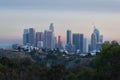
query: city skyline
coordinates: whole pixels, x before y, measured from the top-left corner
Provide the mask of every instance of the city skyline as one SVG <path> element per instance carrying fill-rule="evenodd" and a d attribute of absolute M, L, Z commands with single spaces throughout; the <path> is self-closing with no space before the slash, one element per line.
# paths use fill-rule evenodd
<path fill-rule="evenodd" d="M 60 35 L 62 40 L 65 41 L 65 40 L 66 35 L 65 34 L 67 29 L 69 29 L 76 33 L 83 33 L 86 38 L 90 41 L 90 37 L 93 30 L 94 24 L 101 32 L 103 36 L 104 34 L 104 40 L 110 40 L 108 41 L 117 40 L 120 44 L 120 37 L 118 37 L 119 35 L 120 25 L 119 20 L 120 22 L 120 8 L 119 10 L 120 5 L 120 1 L 118 0 L 105 0 L 107 1 L 101 0 L 88 0 L 90 1 L 84 0 L 69 0 L 71 1 L 65 0 L 58 1 L 52 0 L 53 1 L 43 0 L 24 0 L 26 1 L 20 0 L 21 1 L 15 0 L 3 0 L 5 1 L 0 0 L 0 7 L 1 11 L 0 12 L 0 43 L 7 42 L 18 42 L 18 40 L 22 42 L 22 37 L 23 29 L 32 27 L 36 29 L 38 31 L 43 31 L 48 28 L 48 27 L 50 23 L 54 23 L 55 30 L 55 34 L 58 35 Z"/>
<path fill-rule="evenodd" d="M 101 33 L 94 25 L 93 33 L 91 33 L 91 39 L 89 43 L 87 41 L 86 36 L 85 38 L 83 33 L 76 33 L 71 31 L 70 29 L 66 30 L 66 35 L 65 42 L 67 42 L 63 44 L 63 40 L 62 42 L 61 37 L 60 35 L 55 36 L 57 35 L 53 32 L 55 31 L 54 27 L 54 23 L 50 23 L 49 28 L 44 30 L 43 32 L 35 32 L 37 31 L 33 28 L 24 29 L 23 34 L 23 46 L 31 47 L 40 48 L 38 49 L 54 50 L 54 49 L 65 50 L 69 52 L 70 53 L 80 53 L 95 52 L 99 52 L 102 46 L 103 42 L 103 35 L 101 35 Z"/>

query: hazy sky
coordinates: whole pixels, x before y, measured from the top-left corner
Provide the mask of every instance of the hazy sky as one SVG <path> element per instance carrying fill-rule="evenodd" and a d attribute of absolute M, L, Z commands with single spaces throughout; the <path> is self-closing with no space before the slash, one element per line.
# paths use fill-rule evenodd
<path fill-rule="evenodd" d="M 61 35 L 64 41 L 66 35 L 66 31 L 67 29 L 71 29 L 74 34 L 74 32 L 79 33 L 83 33 L 85 37 L 89 40 L 92 32 L 93 30 L 93 25 L 97 25 L 96 26 L 100 31 L 103 36 L 104 36 L 104 40 L 116 40 L 120 42 L 120 0 L 0 0 L 0 43 L 5 42 L 9 42 L 9 40 L 12 40 L 13 42 L 16 40 L 22 40 L 23 29 L 26 28 L 34 27 L 37 31 L 43 31 L 46 29 L 48 29 L 50 23 L 54 23 L 54 24 L 56 35 Z"/>

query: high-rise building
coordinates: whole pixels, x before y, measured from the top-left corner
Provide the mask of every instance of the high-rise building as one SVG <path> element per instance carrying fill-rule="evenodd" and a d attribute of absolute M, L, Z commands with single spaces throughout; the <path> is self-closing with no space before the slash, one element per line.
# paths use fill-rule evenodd
<path fill-rule="evenodd" d="M 91 50 L 93 51 L 97 49 L 97 46 L 96 48 L 97 44 L 97 38 L 95 33 L 92 33 L 91 38 Z"/>
<path fill-rule="evenodd" d="M 103 35 L 100 35 L 100 43 L 103 43 Z"/>
<path fill-rule="evenodd" d="M 43 32 L 36 32 L 36 41 L 43 41 L 44 37 L 43 39 L 44 35 Z"/>
<path fill-rule="evenodd" d="M 52 22 L 49 27 L 49 30 L 52 31 L 52 48 L 55 49 L 56 47 L 56 43 L 54 30 L 54 24 Z"/>
<path fill-rule="evenodd" d="M 75 33 L 74 32 L 72 39 L 73 37 L 73 44 L 75 47 L 75 51 L 81 51 L 79 52 L 83 53 L 83 34 Z"/>
<path fill-rule="evenodd" d="M 43 41 L 38 41 L 37 44 L 38 49 L 39 48 L 43 48 L 44 46 L 43 45 Z"/>
<path fill-rule="evenodd" d="M 36 32 L 36 47 L 39 41 L 39 44 L 43 42 L 44 38 L 43 39 L 44 35 L 43 32 Z"/>
<path fill-rule="evenodd" d="M 94 26 L 94 30 L 91 36 L 91 51 L 99 51 L 101 49 L 103 41 L 103 36 L 101 35 L 100 34 L 99 30 L 95 27 Z"/>
<path fill-rule="evenodd" d="M 54 31 L 54 24 L 52 22 L 49 27 L 49 31 L 50 29 L 53 33 Z"/>
<path fill-rule="evenodd" d="M 88 39 L 84 38 L 83 43 L 83 52 L 86 53 L 88 52 L 87 44 L 87 40 Z"/>
<path fill-rule="evenodd" d="M 71 44 L 71 38 L 72 40 L 71 35 L 71 30 L 67 30 L 67 34 L 66 37 L 67 35 L 67 40 L 66 44 Z"/>
<path fill-rule="evenodd" d="M 57 48 L 57 39 L 58 38 L 54 37 L 55 48 Z"/>
<path fill-rule="evenodd" d="M 28 36 L 29 30 L 28 29 L 24 29 L 23 38 L 23 45 L 26 45 L 28 42 Z"/>
<path fill-rule="evenodd" d="M 58 36 L 58 49 L 63 49 L 62 45 L 61 36 Z"/>
<path fill-rule="evenodd" d="M 30 46 L 35 46 L 35 40 L 36 42 L 35 38 L 36 39 L 35 33 L 35 29 L 33 28 L 29 28 L 29 42 Z"/>
<path fill-rule="evenodd" d="M 82 34 L 80 34 L 80 49 L 81 53 L 83 53 L 83 49 L 84 43 L 84 35 Z"/>
<path fill-rule="evenodd" d="M 100 34 L 99 30 L 95 27 L 94 28 L 94 32 L 92 32 L 96 35 L 97 43 L 98 43 L 100 39 Z"/>
<path fill-rule="evenodd" d="M 53 46 L 53 32 L 49 30 L 45 30 L 44 33 L 44 48 L 47 49 L 52 49 L 50 50 L 54 49 Z"/>
<path fill-rule="evenodd" d="M 80 50 L 80 35 L 75 33 L 74 32 L 72 39 L 73 37 L 72 41 L 74 42 L 72 42 L 75 47 L 75 51 Z"/>
<path fill-rule="evenodd" d="M 70 53 L 74 53 L 75 51 L 75 47 L 72 43 L 72 34 L 71 30 L 67 30 L 66 33 L 66 44 L 65 49 Z"/>

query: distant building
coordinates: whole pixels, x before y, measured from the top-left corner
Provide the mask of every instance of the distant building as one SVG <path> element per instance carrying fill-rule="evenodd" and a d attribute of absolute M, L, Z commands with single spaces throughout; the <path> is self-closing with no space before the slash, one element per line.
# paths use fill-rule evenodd
<path fill-rule="evenodd" d="M 66 35 L 67 33 L 66 37 L 67 35 L 67 40 L 66 44 L 71 44 L 72 40 L 71 41 L 72 37 L 71 39 L 72 35 L 71 37 L 72 33 L 71 35 L 71 30 L 67 30 L 67 31 Z"/>
<path fill-rule="evenodd" d="M 58 49 L 63 49 L 61 38 L 61 36 L 58 36 Z"/>
<path fill-rule="evenodd" d="M 74 53 L 75 51 L 75 47 L 72 43 L 72 34 L 71 30 L 67 30 L 66 33 L 66 44 L 65 49 L 70 53 Z"/>
<path fill-rule="evenodd" d="M 23 38 L 23 45 L 26 45 L 28 42 L 28 38 L 29 30 L 28 29 L 24 29 Z"/>
<path fill-rule="evenodd" d="M 54 30 L 54 24 L 52 22 L 49 27 L 49 30 L 52 31 L 52 48 L 55 49 L 56 47 L 56 42 Z"/>
<path fill-rule="evenodd" d="M 35 33 L 35 29 L 33 28 L 29 28 L 29 42 L 30 46 L 34 46 L 33 47 L 35 46 L 35 40 L 36 42 L 35 38 L 36 39 Z"/>
<path fill-rule="evenodd" d="M 88 52 L 90 53 L 92 50 L 92 48 L 91 44 L 88 44 Z"/>
<path fill-rule="evenodd" d="M 95 33 L 92 33 L 91 38 L 91 50 L 93 51 L 97 49 L 97 38 Z"/>
<path fill-rule="evenodd" d="M 54 39 L 53 44 L 55 46 L 53 46 L 55 50 L 58 46 L 58 42 L 56 37 L 53 37 L 53 41 Z"/>
<path fill-rule="evenodd" d="M 44 46 L 43 45 L 43 41 L 38 41 L 37 44 L 38 49 L 39 48 L 43 48 Z"/>
<path fill-rule="evenodd" d="M 99 30 L 95 27 L 94 28 L 94 32 L 93 32 L 96 36 L 97 44 L 100 40 L 100 34 Z"/>
<path fill-rule="evenodd" d="M 49 27 L 49 31 L 50 29 L 53 33 L 54 31 L 54 24 L 52 22 Z"/>
<path fill-rule="evenodd" d="M 96 52 L 100 51 L 101 47 L 102 49 L 103 40 L 103 36 L 101 35 L 100 34 L 99 30 L 95 27 L 94 26 L 94 30 L 91 36 L 91 48 L 90 48 L 92 52 L 93 52 L 97 51 Z"/>
<path fill-rule="evenodd" d="M 72 39 L 73 37 L 73 44 L 75 47 L 75 51 L 81 51 L 79 52 L 83 53 L 83 34 L 75 33 L 74 32 Z"/>
<path fill-rule="evenodd" d="M 70 53 L 74 53 L 75 51 L 75 46 L 72 44 L 68 43 L 67 45 L 66 43 L 65 49 Z"/>
<path fill-rule="evenodd" d="M 80 49 L 81 53 L 83 53 L 84 41 L 84 35 L 82 34 L 80 34 Z"/>
<path fill-rule="evenodd" d="M 43 42 L 44 38 L 44 36 L 43 32 L 36 32 L 36 45 L 38 45 L 38 42 Z"/>
<path fill-rule="evenodd" d="M 103 35 L 100 35 L 100 43 L 103 43 Z"/>
<path fill-rule="evenodd" d="M 88 51 L 87 44 L 87 40 L 88 39 L 84 38 L 83 43 L 83 53 L 87 53 Z"/>
<path fill-rule="evenodd" d="M 49 30 L 45 30 L 44 33 L 44 48 L 47 49 L 52 49 L 50 50 L 54 49 L 53 44 L 53 32 Z"/>

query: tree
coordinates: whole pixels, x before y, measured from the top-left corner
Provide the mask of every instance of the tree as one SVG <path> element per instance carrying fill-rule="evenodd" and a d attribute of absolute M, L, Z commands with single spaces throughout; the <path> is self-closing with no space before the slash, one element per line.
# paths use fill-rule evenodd
<path fill-rule="evenodd" d="M 120 80 L 120 46 L 116 41 L 112 41 L 111 45 L 110 43 L 104 43 L 102 48 L 100 54 L 96 56 L 95 61 L 95 63 L 97 71 L 97 75 L 99 80 Z"/>

